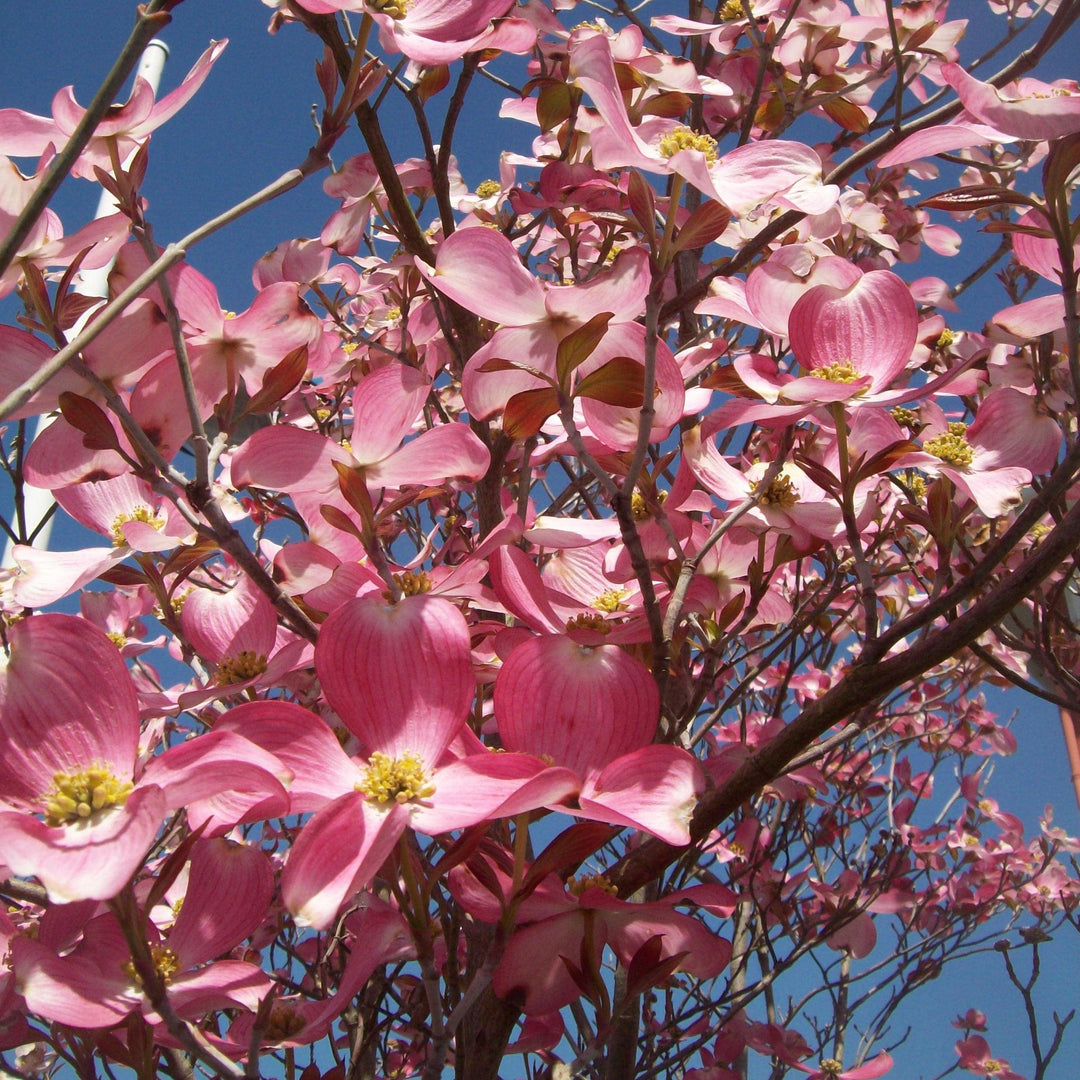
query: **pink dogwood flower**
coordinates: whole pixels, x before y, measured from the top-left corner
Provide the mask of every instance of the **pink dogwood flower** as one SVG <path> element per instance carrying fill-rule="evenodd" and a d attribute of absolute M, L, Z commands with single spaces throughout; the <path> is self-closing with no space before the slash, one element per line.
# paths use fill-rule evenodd
<path fill-rule="evenodd" d="M 357 759 L 348 757 L 327 727 L 305 710 L 276 701 L 244 707 L 242 732 L 265 746 L 273 745 L 294 773 L 294 812 L 317 810 L 294 842 L 282 881 L 282 897 L 299 922 L 320 928 L 329 926 L 346 898 L 367 885 L 408 827 L 434 835 L 563 800 L 575 788 L 572 775 L 525 754 L 491 754 L 464 729 L 474 692 L 469 630 L 461 613 L 446 599 L 420 594 L 390 605 L 375 597 L 364 597 L 339 607 L 323 624 L 314 659 L 326 698 L 361 745 Z"/>
<path fill-rule="evenodd" d="M 318 14 L 346 11 L 369 13 L 379 25 L 381 45 L 389 52 L 402 52 L 412 60 L 425 65 L 449 64 L 470 52 L 491 49 L 513 52 L 528 52 L 536 41 L 536 29 L 524 19 L 507 19 L 494 26 L 491 21 L 505 16 L 514 5 L 512 0 L 370 0 L 298 0 L 299 6 Z"/>
<path fill-rule="evenodd" d="M 514 907 L 517 926 L 495 971 L 493 985 L 499 995 L 523 994 L 523 1011 L 531 1017 L 551 1013 L 576 1000 L 583 990 L 570 971 L 581 969 L 583 961 L 597 968 L 605 945 L 611 948 L 625 968 L 651 939 L 659 938 L 658 964 L 678 956 L 677 968 L 704 979 L 718 975 L 731 959 L 731 944 L 695 917 L 676 910 L 676 905 L 687 903 L 720 917 L 730 917 L 738 900 L 724 885 L 703 885 L 680 890 L 654 902 L 632 903 L 614 897 L 602 876 L 585 874 L 566 883 L 552 873 Z M 469 865 L 455 867 L 450 874 L 450 887 L 457 901 L 474 917 L 489 923 L 499 923 L 505 909 L 515 901 L 512 878 L 494 860 L 480 855 L 472 861 L 486 863 L 482 879 Z M 543 964 L 536 963 L 538 955 L 547 958 Z"/>
<path fill-rule="evenodd" d="M 513 395 L 546 386 L 555 375 L 558 344 L 569 333 L 603 312 L 611 316 L 602 340 L 576 372 L 582 378 L 616 356 L 643 361 L 645 353 L 645 329 L 634 321 L 642 314 L 651 282 L 646 250 L 632 248 L 620 254 L 609 272 L 601 272 L 584 284 L 563 286 L 542 284 L 521 262 L 510 241 L 500 234 L 485 228 L 462 228 L 440 244 L 434 269 L 417 260 L 417 268 L 439 291 L 472 312 L 502 326 L 468 361 L 462 379 L 462 396 L 471 415 L 482 420 L 502 411 Z M 650 440 L 662 441 L 682 415 L 684 396 L 682 375 L 668 347 L 659 339 L 656 344 L 656 411 Z M 636 441 L 639 411 L 587 398 L 583 402 L 584 417 L 592 433 L 613 449 L 631 449 Z M 491 371 L 490 360 L 509 359 L 514 367 Z M 478 274 L 486 283 L 486 289 L 477 289 Z"/>
<path fill-rule="evenodd" d="M 72 175 L 94 180 L 94 166 L 111 173 L 110 142 L 114 144 L 120 160 L 124 160 L 154 131 L 179 111 L 199 89 L 226 45 L 228 40 L 214 42 L 199 58 L 178 87 L 156 102 L 153 88 L 145 79 L 137 76 L 131 95 L 125 104 L 109 110 L 72 169 Z M 50 146 L 55 150 L 65 145 L 86 112 L 75 99 L 73 85 L 57 91 L 52 103 L 52 117 L 43 117 L 15 109 L 0 109 L 0 153 L 17 157 L 40 157 Z"/>
<path fill-rule="evenodd" d="M 615 645 L 580 645 L 568 636 L 542 635 L 518 645 L 503 664 L 495 682 L 494 709 L 501 740 L 506 748 L 544 758 L 574 774 L 576 800 L 567 807 L 551 801 L 550 808 L 590 819 L 642 830 L 673 844 L 689 843 L 689 821 L 705 781 L 697 762 L 683 749 L 653 742 L 659 718 L 659 696 L 654 678 L 641 663 Z"/>
<path fill-rule="evenodd" d="M 255 932 L 264 920 L 274 892 L 274 879 L 268 858 L 259 850 L 219 838 L 199 841 L 192 849 L 187 887 L 172 926 L 162 933 L 150 923 L 154 936 L 148 944 L 151 959 L 174 1009 L 182 1016 L 195 1018 L 215 1009 L 239 1009 L 253 1013 L 270 988 L 270 979 L 258 966 L 243 960 L 217 959 Z M 48 932 L 35 939 L 23 935 L 13 944 L 12 961 L 20 988 L 31 1011 L 51 1020 L 81 1028 L 111 1027 L 134 1010 L 141 1010 L 150 1023 L 159 1022 L 135 967 L 128 944 L 113 912 L 96 915 L 82 926 L 77 942 L 57 941 Z"/>
<path fill-rule="evenodd" d="M 0 859 L 18 876 L 37 876 L 55 902 L 113 898 L 140 866 L 167 812 L 186 806 L 191 827 L 205 826 L 210 836 L 237 823 L 275 816 L 287 808 L 287 772 L 278 760 L 239 736 L 214 731 L 188 740 L 143 763 L 139 753 L 140 727 L 137 694 L 115 644 L 102 632 L 82 618 L 44 613 L 10 626 L 0 674 L 0 791 Z"/>

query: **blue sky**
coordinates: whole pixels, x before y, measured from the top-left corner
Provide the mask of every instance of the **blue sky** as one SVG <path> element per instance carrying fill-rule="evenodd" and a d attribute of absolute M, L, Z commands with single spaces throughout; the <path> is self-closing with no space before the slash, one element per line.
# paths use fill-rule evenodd
<path fill-rule="evenodd" d="M 145 191 L 159 244 L 172 241 L 300 162 L 314 138 L 310 109 L 319 96 L 312 71 L 322 47 L 299 27 L 288 27 L 274 37 L 265 33 L 271 11 L 256 0 L 185 0 L 162 35 L 171 49 L 161 92 L 173 88 L 212 39 L 231 39 L 202 90 L 183 112 L 154 136 Z M 0 105 L 47 114 L 54 91 L 72 82 L 80 102 L 88 103 L 132 25 L 134 4 L 118 2 L 77 3 L 72 0 L 4 0 L 4 60 L 0 68 Z M 989 690 L 992 704 L 1002 714 L 1016 713 L 1020 753 L 999 763 L 993 787 L 1002 805 L 1021 814 L 1031 830 L 1047 801 L 1055 803 L 1059 824 L 1074 833 L 1080 830 L 1056 709 L 1020 693 Z M 241 311 L 252 299 L 251 268 L 257 258 L 284 238 L 316 235 L 337 204 L 321 192 L 325 172 L 309 179 L 302 187 L 198 246 L 190 260 L 216 283 L 223 305 Z M 954 1033 L 948 1023 L 960 1004 L 978 1006 L 990 1013 L 994 1032 L 1016 1022 L 1017 999 L 997 987 L 1000 960 L 991 956 L 989 966 L 958 969 L 921 1001 L 915 1036 L 925 1050 L 905 1056 L 908 1066 L 892 1075 L 925 1076 L 950 1062 Z M 531 135 L 526 127 L 505 120 L 494 139 L 488 129 L 462 129 L 458 151 L 469 186 L 497 173 L 498 151 L 509 147 L 527 152 Z M 90 183 L 69 179 L 54 204 L 70 232 L 92 214 L 98 194 Z M 1057 960 L 1045 979 L 1047 1007 L 1067 1011 L 1075 1003 L 1076 942 L 1067 961 Z M 406 141 L 412 119 L 395 103 L 383 123 L 400 158 L 420 151 Z M 919 264 L 911 276 L 933 273 L 960 278 L 977 260 L 973 244 L 956 261 Z M 983 38 L 993 25 L 983 2 L 954 2 L 952 15 L 974 18 L 969 40 Z M 1049 72 L 1073 75 L 1080 36 L 1077 32 L 1051 55 Z M 975 330 L 994 309 L 994 302 L 966 296 L 961 325 Z M 1028 1063 L 1015 1048 L 1025 1044 L 1011 1039 L 991 1042 L 1023 1073 Z M 336 164 L 364 149 L 357 134 L 349 133 L 335 153 Z M 492 117 L 503 92 L 484 84 L 476 89 L 490 100 Z M 1064 1078 L 1076 1074 L 1064 1057 L 1049 1075 Z M 55 541 L 60 548 L 78 544 L 63 528 Z M 1071 1036 L 1073 1060 L 1080 1059 L 1080 1037 Z M 965 60 L 979 51 L 965 42 L 961 47 Z M 13 307 L 0 303 L 0 317 L 8 321 Z"/>

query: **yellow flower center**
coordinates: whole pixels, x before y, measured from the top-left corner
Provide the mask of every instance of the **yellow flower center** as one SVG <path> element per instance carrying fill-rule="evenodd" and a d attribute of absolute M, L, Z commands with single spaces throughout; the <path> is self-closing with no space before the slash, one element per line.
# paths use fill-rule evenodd
<path fill-rule="evenodd" d="M 267 656 L 263 654 L 257 654 L 251 650 L 242 650 L 234 656 L 224 658 L 219 663 L 215 678 L 216 683 L 222 686 L 245 681 L 257 677 L 266 671 L 268 664 Z"/>
<path fill-rule="evenodd" d="M 742 0 L 727 0 L 722 6 L 718 14 L 721 21 L 734 21 L 744 18 L 746 14 Z M 750 10 L 748 2 L 745 9 Z"/>
<path fill-rule="evenodd" d="M 842 1071 L 842 1064 L 836 1058 L 828 1058 L 822 1060 L 820 1064 L 820 1068 L 823 1073 L 834 1076 L 838 1076 Z"/>
<path fill-rule="evenodd" d="M 763 505 L 778 506 L 784 509 L 789 509 L 800 501 L 800 495 L 795 489 L 791 478 L 785 474 L 781 474 L 769 484 L 760 500 Z M 760 481 L 754 488 L 755 495 L 761 486 Z"/>
<path fill-rule="evenodd" d="M 119 650 L 125 647 L 127 640 L 126 635 L 121 632 L 109 632 L 107 636 Z"/>
<path fill-rule="evenodd" d="M 924 442 L 923 449 L 947 463 L 961 467 L 970 466 L 974 458 L 974 451 L 966 439 L 966 425 L 959 422 L 950 422 L 947 431 Z"/>
<path fill-rule="evenodd" d="M 134 788 L 131 781 L 118 779 L 105 765 L 95 764 L 88 768 L 71 774 L 58 772 L 53 775 L 53 786 L 44 797 L 45 823 L 51 827 L 57 827 L 90 819 L 95 813 L 113 806 L 123 806 Z"/>
<path fill-rule="evenodd" d="M 910 430 L 915 431 L 921 426 L 918 413 L 914 410 L 899 406 L 890 410 L 890 414 L 899 426 L 906 427 Z"/>
<path fill-rule="evenodd" d="M 983 1070 L 986 1075 L 993 1075 L 1004 1071 L 1004 1063 L 996 1059 L 990 1059 L 986 1060 L 983 1064 Z"/>
<path fill-rule="evenodd" d="M 946 327 L 941 333 L 935 344 L 937 348 L 944 349 L 952 345 L 956 339 L 956 334 Z"/>
<path fill-rule="evenodd" d="M 707 134 L 699 134 L 686 127 L 678 127 L 660 139 L 659 150 L 663 158 L 670 158 L 683 150 L 695 150 L 704 154 L 709 165 L 717 161 L 717 147 L 716 140 Z"/>
<path fill-rule="evenodd" d="M 150 947 L 150 951 L 155 970 L 162 983 L 169 983 L 179 969 L 179 961 L 175 953 L 166 946 L 156 945 Z M 133 960 L 129 960 L 122 965 L 122 970 L 132 981 L 141 986 L 142 982 Z"/>
<path fill-rule="evenodd" d="M 588 888 L 597 888 L 610 895 L 617 895 L 617 888 L 613 885 L 601 874 L 587 874 L 579 876 L 571 876 L 567 881 L 567 889 L 574 897 L 580 897 Z"/>
<path fill-rule="evenodd" d="M 367 799 L 385 805 L 392 801 L 401 804 L 416 800 L 430 797 L 436 790 L 424 770 L 423 764 L 414 753 L 408 752 L 399 758 L 392 758 L 386 754 L 377 751 L 371 755 L 362 781 L 356 786 Z"/>
<path fill-rule="evenodd" d="M 265 1032 L 265 1039 L 270 1042 L 279 1042 L 299 1033 L 304 1028 L 306 1023 L 302 1015 L 293 1008 L 286 1005 L 275 1005 L 272 1009 L 271 1016 Z"/>
<path fill-rule="evenodd" d="M 581 613 L 570 618 L 566 624 L 566 629 L 570 631 L 578 629 L 588 629 L 605 635 L 609 633 L 611 628 L 602 615 L 598 613 Z"/>
<path fill-rule="evenodd" d="M 608 589 L 591 601 L 591 606 L 603 612 L 611 613 L 628 610 L 628 605 L 624 602 L 630 594 L 626 589 Z"/>
<path fill-rule="evenodd" d="M 406 597 L 430 592 L 433 586 L 431 579 L 427 572 L 422 571 L 408 571 L 398 574 L 393 574 L 393 579 Z"/>
<path fill-rule="evenodd" d="M 369 6 L 375 11 L 387 15 L 396 20 L 404 18 L 411 4 L 411 0 L 368 0 Z"/>
<path fill-rule="evenodd" d="M 486 199 L 501 193 L 501 186 L 498 181 L 492 179 L 488 179 L 481 182 L 476 189 L 476 195 L 482 199 Z"/>
<path fill-rule="evenodd" d="M 829 364 L 814 369 L 809 373 L 814 377 L 829 381 L 840 383 L 851 383 L 862 377 L 860 373 L 856 371 L 848 360 L 842 360 Z"/>
<path fill-rule="evenodd" d="M 159 532 L 166 526 L 166 519 L 154 514 L 145 504 L 134 507 L 130 514 L 120 514 L 115 518 L 110 527 L 110 532 L 114 547 L 120 547 L 127 544 L 122 528 L 124 524 L 135 521 L 147 524 Z"/>
<path fill-rule="evenodd" d="M 905 475 L 904 480 L 910 490 L 914 500 L 921 503 L 925 500 L 927 488 L 926 482 L 924 478 L 913 471 L 909 470 Z"/>

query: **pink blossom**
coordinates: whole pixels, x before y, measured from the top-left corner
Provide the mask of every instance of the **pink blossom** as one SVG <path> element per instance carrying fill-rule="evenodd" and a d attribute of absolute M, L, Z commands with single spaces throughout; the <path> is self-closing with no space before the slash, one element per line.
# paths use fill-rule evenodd
<path fill-rule="evenodd" d="M 186 805 L 192 828 L 204 824 L 213 836 L 240 821 L 278 815 L 287 805 L 287 772 L 278 760 L 235 735 L 212 732 L 179 744 L 144 764 L 139 759 L 139 715 L 135 691 L 115 644 L 92 624 L 72 616 L 43 614 L 12 625 L 0 685 L 0 733 L 6 745 L 0 768 L 5 808 L 0 814 L 0 858 L 18 875 L 38 877 L 55 902 L 114 897 L 141 864 L 167 812 Z"/>
<path fill-rule="evenodd" d="M 224 40 L 215 42 L 202 54 L 177 88 L 156 102 L 153 89 L 145 79 L 137 77 L 131 95 L 126 103 L 109 111 L 101 122 L 72 170 L 73 175 L 93 180 L 95 166 L 112 173 L 109 143 L 114 141 L 119 158 L 123 160 L 155 130 L 179 111 L 199 89 L 228 42 Z M 57 92 L 52 103 L 52 118 L 42 117 L 16 109 L 0 109 L 0 153 L 18 157 L 39 157 L 51 146 L 55 151 L 66 143 L 86 112 L 74 98 L 74 87 L 69 86 Z"/>

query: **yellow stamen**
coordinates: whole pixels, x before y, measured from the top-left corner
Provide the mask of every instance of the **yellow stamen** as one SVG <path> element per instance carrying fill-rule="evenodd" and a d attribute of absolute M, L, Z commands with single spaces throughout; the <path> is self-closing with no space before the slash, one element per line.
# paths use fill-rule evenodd
<path fill-rule="evenodd" d="M 288 1005 L 275 1004 L 272 1009 L 271 1016 L 264 1035 L 267 1042 L 281 1042 L 298 1033 L 306 1026 L 306 1022 L 301 1014 Z"/>
<path fill-rule="evenodd" d="M 611 613 L 628 610 L 628 605 L 624 602 L 630 595 L 628 591 L 623 589 L 609 589 L 591 600 L 591 606 L 603 612 Z"/>
<path fill-rule="evenodd" d="M 712 164 L 717 160 L 717 147 L 716 140 L 707 134 L 699 134 L 686 127 L 678 127 L 660 139 L 659 150 L 663 158 L 670 158 L 683 150 L 694 150 L 704 153 L 707 163 Z"/>
<path fill-rule="evenodd" d="M 500 193 L 502 189 L 498 181 L 492 179 L 488 179 L 481 182 L 476 189 L 476 195 L 482 199 L 487 199 Z"/>
<path fill-rule="evenodd" d="M 605 635 L 610 632 L 611 627 L 600 613 L 582 613 L 570 618 L 566 624 L 567 631 L 582 629 L 591 630 Z"/>
<path fill-rule="evenodd" d="M 396 759 L 377 751 L 371 755 L 363 780 L 356 786 L 369 800 L 385 805 L 392 801 L 402 804 L 416 800 L 430 797 L 436 790 L 425 773 L 423 764 L 416 754 L 409 752 Z"/>
<path fill-rule="evenodd" d="M 962 467 L 971 465 L 974 458 L 974 451 L 966 439 L 966 425 L 958 422 L 950 422 L 948 431 L 938 435 L 924 442 L 923 449 L 946 463 Z"/>
<path fill-rule="evenodd" d="M 830 364 L 812 369 L 809 374 L 814 377 L 829 381 L 841 383 L 850 383 L 856 381 L 863 376 L 856 371 L 848 360 L 841 360 Z"/>
<path fill-rule="evenodd" d="M 430 592 L 433 586 L 432 580 L 426 571 L 408 571 L 392 575 L 393 579 L 406 597 Z"/>
<path fill-rule="evenodd" d="M 579 876 L 571 876 L 567 881 L 567 889 L 574 897 L 580 897 L 587 889 L 597 888 L 610 895 L 617 895 L 618 890 L 601 874 L 587 874 Z"/>
<path fill-rule="evenodd" d="M 180 965 L 177 955 L 168 947 L 159 945 L 149 947 L 155 971 L 162 983 L 168 984 L 179 969 Z M 122 970 L 132 981 L 141 987 L 142 981 L 132 959 L 122 964 Z"/>
<path fill-rule="evenodd" d="M 166 519 L 155 514 L 146 505 L 139 505 L 132 509 L 130 514 L 120 514 L 115 518 L 110 527 L 110 532 L 114 547 L 124 546 L 127 542 L 122 529 L 123 524 L 135 521 L 147 524 L 159 532 L 166 526 Z"/>
<path fill-rule="evenodd" d="M 368 0 L 369 6 L 375 11 L 387 15 L 396 20 L 404 18 L 411 4 L 411 0 Z"/>
<path fill-rule="evenodd" d="M 783 473 L 770 483 L 761 499 L 762 505 L 777 506 L 783 509 L 789 509 L 800 501 L 800 495 L 795 489 L 790 477 Z M 761 486 L 760 481 L 754 488 L 755 495 Z"/>
<path fill-rule="evenodd" d="M 748 2 L 745 11 L 742 0 L 727 0 L 720 9 L 718 13 L 720 21 L 735 21 L 744 18 L 746 14 L 746 10 L 751 10 Z"/>
<path fill-rule="evenodd" d="M 215 678 L 216 683 L 222 686 L 245 681 L 257 677 L 266 671 L 268 664 L 267 656 L 263 654 L 257 654 L 250 650 L 242 650 L 234 656 L 224 658 L 219 662 Z"/>
<path fill-rule="evenodd" d="M 44 813 L 46 826 L 55 827 L 88 820 L 97 812 L 113 806 L 123 806 L 134 788 L 131 781 L 118 779 L 107 766 L 96 764 L 84 770 L 69 774 L 60 772 L 54 773 L 52 789 L 44 795 Z"/>

